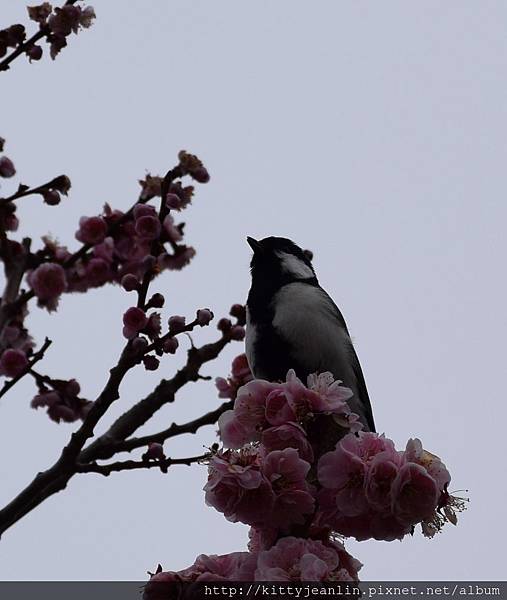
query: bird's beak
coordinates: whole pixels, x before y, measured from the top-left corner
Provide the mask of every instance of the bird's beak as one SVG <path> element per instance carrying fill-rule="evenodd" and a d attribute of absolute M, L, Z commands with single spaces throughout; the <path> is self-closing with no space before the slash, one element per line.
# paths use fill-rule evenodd
<path fill-rule="evenodd" d="M 253 238 L 249 236 L 247 236 L 247 242 L 250 246 L 252 249 L 254 253 L 258 252 L 261 250 L 261 246 L 259 242 Z"/>

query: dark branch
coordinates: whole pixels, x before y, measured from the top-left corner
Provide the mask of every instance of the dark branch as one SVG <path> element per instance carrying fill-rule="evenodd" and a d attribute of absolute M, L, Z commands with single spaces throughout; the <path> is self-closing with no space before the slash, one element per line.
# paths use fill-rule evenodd
<path fill-rule="evenodd" d="M 168 428 L 159 432 L 141 437 L 136 438 L 132 438 L 112 444 L 113 453 L 124 452 L 129 452 L 135 449 L 148 446 L 151 443 L 162 443 L 170 438 L 185 434 L 195 434 L 201 427 L 215 424 L 220 416 L 227 410 L 232 409 L 234 402 L 231 400 L 222 404 L 218 408 L 184 424 L 178 424 L 174 423 Z"/>
<path fill-rule="evenodd" d="M 6 394 L 15 384 L 27 374 L 31 372 L 32 367 L 43 358 L 45 353 L 49 347 L 52 343 L 52 341 L 46 337 L 43 345 L 37 352 L 33 354 L 24 370 L 18 375 L 12 379 L 5 382 L 0 392 L 0 398 Z"/>
<path fill-rule="evenodd" d="M 84 463 L 99 459 L 109 459 L 115 454 L 114 445 L 125 440 L 150 419 L 163 405 L 173 402 L 176 394 L 186 383 L 199 381 L 199 371 L 203 364 L 215 359 L 231 339 L 225 332 L 222 337 L 217 341 L 198 348 L 191 348 L 188 352 L 187 363 L 169 380 L 163 379 L 150 394 L 133 406 L 116 420 L 107 431 L 94 442 L 84 449 L 79 457 L 79 461 Z"/>
<path fill-rule="evenodd" d="M 189 466 L 197 462 L 200 462 L 209 458 L 210 454 L 207 453 L 202 455 L 184 458 L 170 458 L 147 461 L 149 460 L 133 461 L 135 460 L 120 461 L 110 464 L 100 465 L 95 462 L 84 464 L 78 463 L 76 466 L 76 473 L 97 473 L 106 476 L 113 472 L 117 472 L 130 470 L 158 468 L 165 473 L 169 467 L 175 465 L 185 465 Z"/>

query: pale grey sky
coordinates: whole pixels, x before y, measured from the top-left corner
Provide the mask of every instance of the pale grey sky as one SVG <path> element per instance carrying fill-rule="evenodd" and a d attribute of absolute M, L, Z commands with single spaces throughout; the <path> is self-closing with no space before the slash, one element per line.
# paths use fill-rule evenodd
<path fill-rule="evenodd" d="M 244 300 L 249 286 L 247 236 L 284 235 L 313 250 L 320 281 L 341 307 L 353 336 L 366 376 L 378 428 L 402 446 L 413 435 L 446 462 L 453 477 L 451 490 L 468 488 L 472 502 L 456 528 L 449 526 L 432 541 L 418 535 L 400 542 L 349 542 L 346 547 L 365 564 L 361 579 L 505 579 L 504 555 L 506 485 L 504 471 L 506 291 L 505 263 L 507 104 L 507 5 L 500 1 L 322 1 L 280 0 L 194 2 L 95 0 L 96 25 L 72 39 L 57 60 L 28 65 L 20 58 L 9 72 L 0 74 L 1 132 L 23 182 L 37 185 L 62 172 L 71 176 L 72 196 L 57 208 L 45 207 L 35 197 L 21 201 L 22 232 L 37 238 L 49 231 L 71 246 L 79 216 L 97 214 L 105 201 L 124 210 L 138 194 L 137 178 L 168 168 L 181 147 L 201 155 L 212 175 L 185 216 L 188 240 L 199 252 L 190 269 L 160 277 L 153 287 L 167 294 L 167 314 L 188 314 L 205 305 L 224 315 L 231 303 Z M 6 533 L 0 543 L 0 579 L 140 579 L 159 562 L 167 569 L 184 568 L 200 553 L 221 553 L 245 549 L 247 527 L 229 522 L 203 502 L 204 467 L 173 468 L 166 476 L 156 472 L 119 473 L 109 478 L 84 474 Z M 78 378 L 85 396 L 95 397 L 122 344 L 121 314 L 132 298 L 113 287 L 66 298 L 55 316 L 33 309 L 28 323 L 39 341 L 47 334 L 55 341 L 44 365 L 51 375 Z M 55 424 L 29 408 L 33 385 L 25 381 L 0 401 L 0 504 L 7 502 L 41 469 L 50 465 L 74 426 Z M 212 384 L 202 382 L 186 388 L 176 404 L 162 411 L 149 430 L 188 419 L 219 404 Z M 124 385 L 122 398 L 107 421 L 150 389 L 159 376 L 172 374 L 179 360 L 166 359 L 157 374 L 137 370 Z M 213 427 L 165 446 L 169 455 L 193 454 L 215 440 Z M 27 21 L 22 0 L 2 0 L 0 27 Z M 226 375 L 239 344 L 206 369 L 212 376 Z M 6 194 L 17 181 L 1 189 Z"/>

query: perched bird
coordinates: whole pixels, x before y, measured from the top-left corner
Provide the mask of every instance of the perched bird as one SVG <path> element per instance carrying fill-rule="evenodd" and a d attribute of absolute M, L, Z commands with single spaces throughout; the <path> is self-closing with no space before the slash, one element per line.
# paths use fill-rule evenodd
<path fill-rule="evenodd" d="M 361 368 L 342 314 L 331 298 L 320 286 L 311 262 L 302 249 L 289 239 L 277 237 L 269 237 L 258 241 L 248 236 L 247 240 L 253 251 L 251 263 L 251 274 L 252 280 L 247 302 L 246 352 L 250 368 L 255 377 L 272 381 L 283 381 L 289 369 L 294 369 L 298 377 L 304 382 L 309 374 L 329 371 L 353 391 L 353 395 L 348 402 L 352 411 L 359 415 L 365 429 L 374 432 L 375 428 L 369 397 Z"/>

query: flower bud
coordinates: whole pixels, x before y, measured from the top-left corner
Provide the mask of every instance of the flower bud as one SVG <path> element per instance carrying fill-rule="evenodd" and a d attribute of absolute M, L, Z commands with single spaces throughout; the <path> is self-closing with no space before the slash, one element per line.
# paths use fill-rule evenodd
<path fill-rule="evenodd" d="M 197 317 L 196 317 L 199 325 L 201 326 L 205 326 L 209 324 L 213 318 L 214 316 L 212 311 L 206 308 L 202 309 L 197 310 Z"/>
<path fill-rule="evenodd" d="M 121 280 L 121 285 L 124 289 L 124 290 L 128 292 L 137 290 L 139 285 L 139 282 L 136 276 L 132 274 L 128 273 L 129 274 L 124 275 Z"/>
<path fill-rule="evenodd" d="M 179 345 L 179 343 L 177 339 L 173 337 L 170 337 L 165 340 L 164 340 L 162 348 L 165 353 L 174 354 L 175 354 L 176 351 Z"/>
<path fill-rule="evenodd" d="M 123 316 L 123 324 L 130 329 L 136 331 L 140 331 L 145 327 L 148 322 L 146 315 L 142 309 L 136 306 L 132 306 L 126 310 Z"/>
<path fill-rule="evenodd" d="M 150 307 L 156 308 L 160 308 L 164 307 L 165 299 L 163 295 L 159 293 L 155 293 L 151 298 L 148 303 Z"/>
<path fill-rule="evenodd" d="M 232 322 L 227 318 L 222 318 L 218 321 L 217 325 L 217 329 L 223 332 L 226 332 L 230 330 L 232 326 Z"/>
<path fill-rule="evenodd" d="M 60 203 L 61 199 L 59 192 L 53 189 L 49 190 L 47 190 L 42 193 L 43 199 L 46 204 L 52 206 L 58 205 Z"/>
<path fill-rule="evenodd" d="M 164 452 L 162 444 L 153 442 L 149 444 L 146 452 L 143 456 L 143 458 L 159 460 L 166 458 Z"/>
<path fill-rule="evenodd" d="M 160 361 L 154 356 L 152 355 L 148 355 L 143 357 L 143 361 L 145 369 L 148 370 L 153 371 L 157 369 L 160 363 Z"/>
<path fill-rule="evenodd" d="M 21 374 L 28 364 L 28 360 L 25 353 L 18 349 L 6 349 L 3 353 L 0 359 L 0 373 L 8 377 L 15 377 Z"/>
<path fill-rule="evenodd" d="M 230 335 L 231 339 L 238 341 L 242 341 L 245 337 L 245 331 L 244 327 L 237 325 L 236 325 L 232 327 L 230 331 Z"/>
<path fill-rule="evenodd" d="M 246 323 L 246 308 L 244 305 L 238 304 L 234 304 L 231 308 L 229 314 L 234 317 L 238 320 L 238 324 L 243 325 Z"/>
<path fill-rule="evenodd" d="M 60 175 L 52 180 L 50 183 L 50 187 L 56 190 L 62 194 L 67 195 L 71 187 L 71 182 L 68 176 L 64 175 Z"/>
<path fill-rule="evenodd" d="M 43 50 L 41 46 L 36 44 L 35 44 L 26 50 L 26 54 L 29 59 L 30 63 L 32 61 L 37 61 L 41 59 L 43 54 Z"/>
<path fill-rule="evenodd" d="M 2 156 L 0 159 L 0 177 L 5 178 L 9 178 L 15 175 L 16 170 L 12 161 L 6 156 Z"/>
<path fill-rule="evenodd" d="M 184 330 L 185 326 L 185 316 L 174 315 L 169 318 L 168 322 L 171 333 L 178 333 Z"/>

